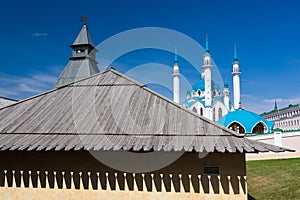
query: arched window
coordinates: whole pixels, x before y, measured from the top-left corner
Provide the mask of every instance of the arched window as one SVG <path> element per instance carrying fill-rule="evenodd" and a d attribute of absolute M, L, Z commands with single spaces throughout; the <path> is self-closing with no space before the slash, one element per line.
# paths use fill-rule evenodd
<path fill-rule="evenodd" d="M 203 109 L 201 107 L 200 111 L 200 115 L 203 116 Z"/>
<path fill-rule="evenodd" d="M 193 106 L 192 111 L 195 111 L 193 112 L 197 113 L 197 109 L 194 107 Z"/>
<path fill-rule="evenodd" d="M 242 125 L 236 122 L 234 122 L 230 124 L 228 128 L 238 133 L 245 133 L 245 130 Z"/>
<path fill-rule="evenodd" d="M 264 132 L 265 127 L 263 123 L 259 122 L 252 130 L 252 133 L 257 134 L 265 133 Z"/>
<path fill-rule="evenodd" d="M 216 121 L 215 112 L 215 108 L 213 108 L 213 121 Z"/>
<path fill-rule="evenodd" d="M 222 116 L 222 109 L 220 107 L 218 110 L 218 118 L 219 120 Z"/>

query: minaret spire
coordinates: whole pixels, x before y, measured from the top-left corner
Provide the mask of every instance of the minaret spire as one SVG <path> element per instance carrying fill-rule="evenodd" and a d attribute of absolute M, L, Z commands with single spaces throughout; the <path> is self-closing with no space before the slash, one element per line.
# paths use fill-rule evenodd
<path fill-rule="evenodd" d="M 205 50 L 208 54 L 210 52 L 209 47 L 208 34 L 206 34 L 206 43 Z"/>
<path fill-rule="evenodd" d="M 236 43 L 234 45 L 234 61 L 237 62 L 238 62 L 237 50 Z"/>
<path fill-rule="evenodd" d="M 237 52 L 236 43 L 234 46 L 234 51 L 233 68 L 233 73 L 232 71 L 233 79 L 233 90 L 234 104 L 234 108 L 235 110 L 240 109 L 241 105 L 240 94 L 240 75 L 241 73 L 239 69 L 239 64 L 237 56 Z"/>
<path fill-rule="evenodd" d="M 178 63 L 178 59 L 177 48 L 175 48 L 174 59 L 174 63 Z"/>
<path fill-rule="evenodd" d="M 181 102 L 180 101 L 180 84 L 179 79 L 180 75 L 179 68 L 179 64 L 177 52 L 177 49 L 175 48 L 174 58 L 173 71 L 173 75 L 172 73 L 173 79 L 173 101 L 177 103 Z"/>
<path fill-rule="evenodd" d="M 210 52 L 208 45 L 208 35 L 206 35 L 206 45 L 205 49 L 206 53 L 205 52 L 203 61 L 202 70 L 203 68 L 202 76 L 204 80 L 205 84 L 205 89 L 204 93 L 205 99 L 205 107 L 206 107 L 208 111 L 204 114 L 204 116 L 212 120 L 212 108 L 211 110 L 212 104 L 212 72 L 211 70 L 213 66 L 212 64 Z"/>

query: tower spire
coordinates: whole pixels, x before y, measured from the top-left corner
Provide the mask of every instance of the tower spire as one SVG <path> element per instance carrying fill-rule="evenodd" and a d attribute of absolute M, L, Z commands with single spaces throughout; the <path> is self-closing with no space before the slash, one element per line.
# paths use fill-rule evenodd
<path fill-rule="evenodd" d="M 179 63 L 177 53 L 177 48 L 175 48 L 174 58 L 173 71 L 173 75 L 172 73 L 173 79 L 173 101 L 177 103 L 179 103 L 180 99 L 180 82 L 179 78 L 180 76 L 179 67 Z"/>
<path fill-rule="evenodd" d="M 238 62 L 237 50 L 236 43 L 234 45 L 234 62 Z"/>
<path fill-rule="evenodd" d="M 97 65 L 96 58 L 97 49 L 95 47 L 93 43 L 87 27 L 87 17 L 81 17 L 80 19 L 83 25 L 78 35 L 73 43 L 70 47 L 72 48 L 72 54 L 67 65 L 55 84 L 55 88 L 63 86 L 73 82 L 90 76 L 94 74 L 99 72 L 99 69 Z"/>
<path fill-rule="evenodd" d="M 204 90 L 205 96 L 205 107 L 209 108 L 210 109 L 212 105 L 212 70 L 211 70 L 213 66 L 212 63 L 210 51 L 208 45 L 208 35 L 206 35 L 206 50 L 205 48 L 206 54 L 205 52 L 203 61 L 202 70 L 203 68 L 202 75 L 203 79 L 204 77 L 205 85 L 205 92 Z M 206 117 L 210 119 L 212 119 L 212 116 L 210 112 L 209 111 Z"/>
<path fill-rule="evenodd" d="M 278 110 L 277 102 L 275 98 L 275 101 L 274 110 Z"/>
<path fill-rule="evenodd" d="M 81 16 L 80 21 L 83 22 L 84 25 L 88 24 L 87 23 L 88 17 L 84 16 Z"/>
<path fill-rule="evenodd" d="M 178 63 L 178 57 L 177 52 L 177 48 L 175 47 L 174 59 L 174 63 Z"/>
<path fill-rule="evenodd" d="M 234 48 L 233 71 L 232 70 L 233 80 L 233 88 L 234 106 L 235 111 L 241 107 L 240 90 L 240 75 L 241 73 L 239 69 L 239 64 L 237 56 L 237 50 L 236 45 L 235 43 Z"/>
<path fill-rule="evenodd" d="M 208 54 L 210 52 L 209 48 L 208 35 L 206 32 L 206 43 L 205 50 Z"/>

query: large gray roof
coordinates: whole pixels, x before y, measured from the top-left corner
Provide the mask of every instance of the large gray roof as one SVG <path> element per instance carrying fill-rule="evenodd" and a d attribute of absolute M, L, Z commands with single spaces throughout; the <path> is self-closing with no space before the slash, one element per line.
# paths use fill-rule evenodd
<path fill-rule="evenodd" d="M 152 91 L 140 84 L 113 69 L 106 71 L 76 82 L 50 91 L 25 100 L 13 105 L 0 109 L 0 150 L 66 150 L 127 150 L 131 149 L 135 150 L 174 151 L 241 152 L 265 152 L 269 151 L 280 152 L 287 149 L 254 141 L 241 137 L 234 132 L 202 117 Z"/>

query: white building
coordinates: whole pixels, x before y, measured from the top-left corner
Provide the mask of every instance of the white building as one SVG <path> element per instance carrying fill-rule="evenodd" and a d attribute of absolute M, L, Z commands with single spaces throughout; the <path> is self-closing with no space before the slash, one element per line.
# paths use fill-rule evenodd
<path fill-rule="evenodd" d="M 224 84 L 224 88 L 219 85 L 212 80 L 212 68 L 214 67 L 212 63 L 210 51 L 208 45 L 208 40 L 206 37 L 206 45 L 205 52 L 203 60 L 202 71 L 200 80 L 193 85 L 191 90 L 187 92 L 187 95 L 183 104 L 186 107 L 192 110 L 198 114 L 203 116 L 211 120 L 217 121 L 228 113 L 232 111 L 240 109 L 240 79 L 239 77 L 241 73 L 239 67 L 239 63 L 238 61 L 236 47 L 234 49 L 233 72 L 232 70 L 233 80 L 233 106 L 230 102 L 230 90 L 227 83 Z M 178 103 L 179 87 L 179 65 L 176 57 L 173 69 L 174 97 L 174 101 Z"/>
<path fill-rule="evenodd" d="M 290 104 L 289 106 L 279 109 L 278 109 L 276 101 L 275 100 L 275 105 L 273 110 L 269 112 L 264 112 L 261 116 L 268 120 L 273 121 L 274 121 L 274 128 L 280 128 L 284 130 L 284 131 L 295 130 L 300 130 L 300 104 L 296 104 L 294 105 Z"/>

